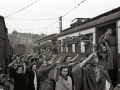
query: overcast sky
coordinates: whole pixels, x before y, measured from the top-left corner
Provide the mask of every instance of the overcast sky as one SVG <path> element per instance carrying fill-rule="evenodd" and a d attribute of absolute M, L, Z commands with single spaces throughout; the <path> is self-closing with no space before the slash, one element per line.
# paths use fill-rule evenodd
<path fill-rule="evenodd" d="M 64 15 L 78 5 L 83 0 L 0 0 L 0 15 L 6 17 L 6 18 L 5 19 L 6 27 L 8 28 L 8 32 L 11 33 L 14 29 L 18 31 L 18 32 L 22 32 L 38 34 L 44 33 L 47 34 L 59 33 L 59 21 L 56 20 L 58 20 L 60 16 L 64 16 L 63 19 L 63 29 L 67 28 L 70 26 L 71 22 L 74 18 L 91 18 L 101 14 L 105 12 L 109 11 L 118 7 L 120 7 L 120 0 L 86 0 L 75 9 L 69 13 L 65 16 Z M 27 6 L 33 3 L 34 4 L 26 8 L 24 8 Z M 22 11 L 15 14 L 12 13 L 14 13 L 20 10 Z M 52 23 L 57 22 L 54 24 Z M 12 15 L 10 14 L 14 14 Z M 5 16 L 9 16 L 7 17 Z"/>

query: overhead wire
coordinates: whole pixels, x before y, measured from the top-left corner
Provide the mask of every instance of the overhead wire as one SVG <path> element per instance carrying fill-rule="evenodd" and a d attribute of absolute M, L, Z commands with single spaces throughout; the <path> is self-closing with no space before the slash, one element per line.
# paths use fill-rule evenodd
<path fill-rule="evenodd" d="M 92 11 L 86 12 L 86 15 L 89 15 L 90 13 L 94 13 L 95 10 L 101 7 L 100 4 L 103 4 L 101 5 L 105 4 L 102 2 L 100 3 L 99 2 L 99 6 L 98 4 L 94 9 L 93 7 Z M 87 17 L 90 18 L 94 18 L 92 17 Z"/>
<path fill-rule="evenodd" d="M 76 6 L 68 12 L 63 15 L 62 17 L 66 16 L 68 14 L 78 7 L 79 6 L 84 2 L 87 0 L 84 0 L 82 1 Z"/>
<path fill-rule="evenodd" d="M 39 1 L 39 0 L 36 1 L 23 8 L 9 15 L 5 16 L 5 18 L 9 17 L 25 9 L 31 6 Z"/>
<path fill-rule="evenodd" d="M 78 7 L 79 6 L 87 0 L 84 0 L 82 1 L 76 6 L 68 12 L 63 15 L 62 17 L 66 16 L 68 14 Z M 59 20 L 56 21 L 46 28 L 45 31 L 47 29 L 58 21 Z M 44 29 L 42 32 L 43 34 Z"/>
<path fill-rule="evenodd" d="M 42 20 L 54 20 L 59 18 L 52 18 L 40 19 L 26 19 L 14 18 L 7 18 L 5 19 L 14 20 L 33 20 L 37 21 Z"/>
<path fill-rule="evenodd" d="M 10 29 L 8 27 L 8 30 L 35 30 L 44 29 L 46 28 L 42 28 L 32 29 L 22 29 L 22 28 Z M 56 29 L 60 27 L 55 27 L 57 28 L 49 28 L 52 29 Z"/>
<path fill-rule="evenodd" d="M 58 20 L 54 22 L 43 30 L 42 32 L 42 34 L 44 30 L 46 30 L 54 24 L 60 20 Z"/>
<path fill-rule="evenodd" d="M 66 2 L 60 10 L 55 16 L 56 16 L 64 9 L 65 5 L 67 5 L 68 2 Z M 58 21 L 60 20 L 58 20 L 54 22 L 41 32 L 43 33 L 43 31 L 47 30 L 47 29 Z M 49 24 L 51 22 L 50 20 Z"/>
<path fill-rule="evenodd" d="M 6 17 L 9 17 L 25 9 L 34 4 L 38 2 L 40 0 L 38 0 L 29 5 L 17 11 L 16 12 L 9 15 L 4 18 L 9 19 L 11 19 Z M 71 12 L 79 6 L 85 1 L 87 0 L 83 0 L 82 2 L 78 4 L 78 5 L 68 12 L 61 17 L 63 17 L 70 13 Z M 43 31 L 47 29 L 60 20 L 57 20 L 43 30 L 42 32 L 43 34 Z M 26 20 L 54 20 L 52 19 L 23 19 Z M 20 20 L 24 20 L 22 19 L 17 19 Z M 63 6 L 61 10 L 62 10 L 64 6 Z M 67 2 L 66 3 L 67 5 Z M 58 16 L 58 13 L 57 14 Z M 39 29 L 40 29 L 40 28 L 39 27 Z M 24 30 L 25 30 L 25 29 L 24 28 Z M 29 28 L 29 30 L 30 30 L 30 29 Z"/>

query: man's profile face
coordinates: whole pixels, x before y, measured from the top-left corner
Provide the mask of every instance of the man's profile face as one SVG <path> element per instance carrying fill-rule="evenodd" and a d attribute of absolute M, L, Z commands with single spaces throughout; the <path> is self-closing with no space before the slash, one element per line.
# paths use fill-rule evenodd
<path fill-rule="evenodd" d="M 35 65 L 34 66 L 33 64 L 32 69 L 34 72 L 37 68 L 37 66 Z"/>
<path fill-rule="evenodd" d="M 95 66 L 98 65 L 99 61 L 98 56 L 96 54 L 92 57 L 91 61 L 91 65 Z"/>
<path fill-rule="evenodd" d="M 71 57 L 67 57 L 66 61 L 68 64 L 71 60 Z"/>

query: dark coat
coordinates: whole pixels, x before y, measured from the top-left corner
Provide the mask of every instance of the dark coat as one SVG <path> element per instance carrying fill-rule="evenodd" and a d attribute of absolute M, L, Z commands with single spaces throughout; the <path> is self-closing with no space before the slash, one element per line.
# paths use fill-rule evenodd
<path fill-rule="evenodd" d="M 52 83 L 49 79 L 48 81 L 48 75 L 50 70 L 56 66 L 56 63 L 53 64 L 45 68 L 41 66 L 38 70 L 39 84 L 39 86 L 41 90 L 53 90 L 53 81 Z M 54 76 L 53 73 L 52 75 Z"/>
<path fill-rule="evenodd" d="M 11 74 L 11 75 L 14 80 L 14 90 L 27 90 L 27 75 L 23 73 L 24 74 L 18 74 L 14 69 Z"/>
<path fill-rule="evenodd" d="M 32 70 L 27 72 L 27 76 L 28 76 L 28 90 L 35 90 L 35 87 L 34 87 L 34 76 L 35 76 L 34 72 Z M 38 78 L 37 78 L 37 82 L 38 82 Z M 37 72 L 36 72 L 36 75 L 37 75 Z M 37 77 L 37 76 L 36 76 Z"/>

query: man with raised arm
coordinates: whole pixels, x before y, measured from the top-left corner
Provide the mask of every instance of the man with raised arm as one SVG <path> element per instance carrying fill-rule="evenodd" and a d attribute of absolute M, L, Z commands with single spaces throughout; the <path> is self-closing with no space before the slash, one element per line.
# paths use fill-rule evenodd
<path fill-rule="evenodd" d="M 109 90 L 113 90 L 113 87 L 111 81 L 107 72 L 102 66 L 98 65 L 100 57 L 98 54 L 94 53 L 91 54 L 87 57 L 89 58 L 87 58 L 74 67 L 72 71 L 73 75 L 74 84 L 75 86 L 75 90 L 106 90 L 107 87 L 108 89 Z M 90 63 L 91 64 L 87 64 L 88 60 Z"/>

